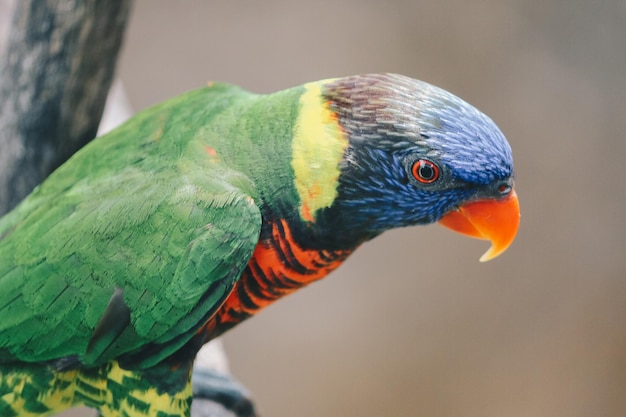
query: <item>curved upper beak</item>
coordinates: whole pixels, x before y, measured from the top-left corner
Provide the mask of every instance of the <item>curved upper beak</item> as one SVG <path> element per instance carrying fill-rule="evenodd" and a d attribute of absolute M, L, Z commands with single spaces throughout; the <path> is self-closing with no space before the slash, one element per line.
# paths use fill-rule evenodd
<path fill-rule="evenodd" d="M 491 241 L 491 246 L 480 259 L 481 263 L 495 258 L 505 251 L 515 238 L 519 226 L 520 218 L 519 201 L 514 189 L 507 196 L 501 199 L 484 199 L 470 202 L 446 214 L 439 220 L 440 224 L 455 231 L 472 237 Z"/>

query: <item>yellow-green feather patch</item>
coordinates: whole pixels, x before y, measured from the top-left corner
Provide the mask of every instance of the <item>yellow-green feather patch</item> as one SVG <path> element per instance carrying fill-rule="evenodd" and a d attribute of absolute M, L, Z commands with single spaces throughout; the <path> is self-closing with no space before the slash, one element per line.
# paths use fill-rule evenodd
<path fill-rule="evenodd" d="M 68 408 L 81 405 L 98 408 L 103 417 L 133 416 L 138 417 L 178 417 L 188 415 L 192 397 L 190 374 L 178 390 L 171 392 L 161 392 L 144 379 L 142 374 L 121 368 L 116 361 L 111 361 L 98 368 L 83 370 L 74 370 L 62 372 L 55 372 L 45 366 L 26 366 L 22 369 L 4 369 L 0 376 L 0 417 L 40 417 L 53 415 Z"/>
<path fill-rule="evenodd" d="M 311 222 L 315 222 L 315 214 L 319 209 L 331 206 L 337 194 L 338 179 L 340 174 L 339 166 L 349 141 L 341 128 L 334 112 L 329 108 L 329 104 L 322 95 L 321 89 L 323 85 L 334 80 L 325 80 L 319 82 L 309 83 L 304 86 L 305 90 L 300 99 L 300 113 L 297 119 L 294 131 L 292 167 L 295 174 L 295 186 L 300 198 L 300 214 L 303 219 Z"/>

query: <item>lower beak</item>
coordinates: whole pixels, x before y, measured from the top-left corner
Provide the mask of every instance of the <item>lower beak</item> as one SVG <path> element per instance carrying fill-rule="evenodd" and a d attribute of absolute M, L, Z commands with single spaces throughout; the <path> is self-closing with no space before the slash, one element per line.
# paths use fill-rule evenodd
<path fill-rule="evenodd" d="M 455 231 L 472 237 L 491 241 L 492 247 L 480 258 L 480 262 L 486 262 L 500 255 L 510 246 L 516 235 L 519 226 L 520 218 L 519 201 L 516 193 L 513 189 L 509 195 L 502 199 L 488 199 L 473 201 L 449 212 L 440 219 L 440 224 Z"/>

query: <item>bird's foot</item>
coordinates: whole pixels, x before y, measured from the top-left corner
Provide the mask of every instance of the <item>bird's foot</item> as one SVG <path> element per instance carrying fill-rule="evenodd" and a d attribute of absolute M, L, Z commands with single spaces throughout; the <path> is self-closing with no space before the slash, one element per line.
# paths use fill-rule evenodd
<path fill-rule="evenodd" d="M 195 368 L 192 377 L 193 394 L 192 413 L 192 417 L 257 417 L 256 410 L 249 391 L 231 376 L 215 369 L 199 368 Z"/>

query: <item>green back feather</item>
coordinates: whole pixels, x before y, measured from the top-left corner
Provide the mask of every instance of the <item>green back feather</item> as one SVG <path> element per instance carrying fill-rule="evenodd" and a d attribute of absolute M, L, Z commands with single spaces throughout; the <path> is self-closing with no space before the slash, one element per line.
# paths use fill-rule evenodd
<path fill-rule="evenodd" d="M 120 128 L 92 142 L 51 175 L 19 207 L 0 220 L 0 356 L 0 362 L 49 360 L 77 356 L 83 364 L 95 365 L 151 344 L 171 344 L 170 348 L 141 364 L 147 367 L 183 344 L 193 333 L 194 329 L 221 304 L 253 253 L 261 228 L 261 209 L 271 205 L 294 205 L 298 196 L 291 185 L 290 142 L 300 90 L 295 89 L 269 96 L 255 96 L 236 87 L 219 84 L 188 93 L 143 112 Z"/>

